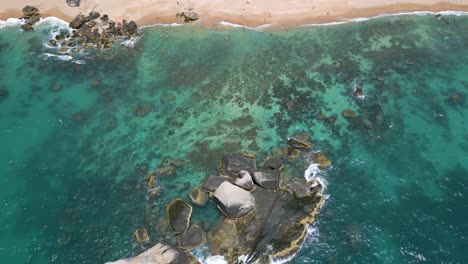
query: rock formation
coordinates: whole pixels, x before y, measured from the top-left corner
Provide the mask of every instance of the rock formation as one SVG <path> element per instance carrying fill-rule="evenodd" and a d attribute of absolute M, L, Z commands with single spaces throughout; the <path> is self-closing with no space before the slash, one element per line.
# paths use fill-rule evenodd
<path fill-rule="evenodd" d="M 134 257 L 129 258 L 120 260 L 113 262 L 108 262 L 105 264 L 141 264 L 145 263 L 158 264 L 197 264 L 199 263 L 196 258 L 189 254 L 181 250 L 172 248 L 171 247 L 161 243 L 158 244 Z"/>
<path fill-rule="evenodd" d="M 248 190 L 252 190 L 254 187 L 253 179 L 248 171 L 243 170 L 239 172 L 239 177 L 241 178 L 237 178 L 234 183 L 238 186 L 244 189 Z"/>
<path fill-rule="evenodd" d="M 245 153 L 235 153 L 224 156 L 219 166 L 219 170 L 220 174 L 226 176 L 237 177 L 237 176 L 241 170 L 245 170 L 252 174 L 256 169 L 256 160 L 255 156 Z"/>
<path fill-rule="evenodd" d="M 184 232 L 189 228 L 190 220 L 192 212 L 192 208 L 189 204 L 179 199 L 175 199 L 167 208 L 167 220 L 171 228 L 176 235 Z"/>
<path fill-rule="evenodd" d="M 204 191 L 203 191 L 199 188 L 195 188 L 189 195 L 189 197 L 194 204 L 201 206 L 203 206 L 208 202 L 209 198 L 208 194 Z"/>
<path fill-rule="evenodd" d="M 188 229 L 181 234 L 177 236 L 177 240 L 180 248 L 186 250 L 193 250 L 197 248 L 206 242 L 206 234 L 204 230 L 198 225 L 191 225 Z"/>
<path fill-rule="evenodd" d="M 67 4 L 71 7 L 79 7 L 80 5 L 81 0 L 66 0 Z"/>
<path fill-rule="evenodd" d="M 23 16 L 20 18 L 25 20 L 25 23 L 21 25 L 21 28 L 25 31 L 30 31 L 34 30 L 33 25 L 38 22 L 41 18 L 41 16 L 37 7 L 26 5 L 22 10 Z"/>

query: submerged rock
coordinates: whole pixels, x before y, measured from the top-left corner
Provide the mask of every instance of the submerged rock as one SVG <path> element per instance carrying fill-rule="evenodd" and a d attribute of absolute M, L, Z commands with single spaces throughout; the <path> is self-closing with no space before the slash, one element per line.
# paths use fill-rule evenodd
<path fill-rule="evenodd" d="M 188 204 L 180 199 L 175 199 L 167 208 L 167 220 L 171 228 L 175 234 L 180 234 L 187 230 L 189 226 L 192 212 L 192 207 Z"/>
<path fill-rule="evenodd" d="M 208 194 L 200 189 L 201 188 L 195 188 L 189 195 L 189 197 L 194 204 L 201 206 L 203 206 L 208 202 L 209 198 Z"/>
<path fill-rule="evenodd" d="M 356 114 L 352 109 L 346 109 L 342 112 L 342 116 L 347 119 L 349 120 L 352 119 L 356 118 L 357 115 Z"/>
<path fill-rule="evenodd" d="M 186 250 L 193 250 L 197 248 L 206 242 L 206 234 L 204 230 L 198 225 L 191 225 L 186 231 L 179 235 L 177 235 L 177 240 L 180 248 Z"/>
<path fill-rule="evenodd" d="M 307 133 L 299 133 L 294 135 L 288 139 L 288 145 L 290 148 L 297 149 L 303 149 L 307 150 L 312 148 L 313 146 L 310 137 Z"/>
<path fill-rule="evenodd" d="M 225 181 L 217 189 L 214 194 L 214 198 L 219 210 L 226 216 L 229 218 L 234 219 L 240 218 L 250 212 L 254 207 L 255 199 L 250 192 L 247 191 L 229 182 Z"/>
<path fill-rule="evenodd" d="M 219 171 L 221 175 L 229 176 L 233 177 L 237 177 L 240 171 L 244 170 L 250 172 L 248 173 L 253 173 L 256 169 L 256 156 L 244 153 L 235 153 L 224 156 L 219 166 Z"/>
<path fill-rule="evenodd" d="M 171 247 L 161 243 L 158 244 L 134 257 L 124 259 L 113 262 L 108 262 L 105 264 L 141 264 L 145 263 L 152 264 L 200 264 L 195 257 L 187 253 L 177 249 L 171 248 Z"/>
<path fill-rule="evenodd" d="M 271 157 L 267 159 L 264 164 L 263 169 L 278 170 L 280 170 L 283 166 L 284 163 L 282 159 L 278 157 Z"/>
<path fill-rule="evenodd" d="M 176 167 L 175 167 L 171 165 L 165 165 L 158 167 L 154 172 L 154 174 L 158 177 L 164 177 L 174 175 L 176 172 Z"/>

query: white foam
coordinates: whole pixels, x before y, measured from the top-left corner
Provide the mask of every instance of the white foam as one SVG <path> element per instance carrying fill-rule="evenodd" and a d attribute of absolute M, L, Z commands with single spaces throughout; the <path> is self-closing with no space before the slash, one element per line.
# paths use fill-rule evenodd
<path fill-rule="evenodd" d="M 348 19 L 344 21 L 336 22 L 325 23 L 307 24 L 301 25 L 302 27 L 317 26 L 331 26 L 352 23 L 362 22 L 375 19 L 387 17 L 404 16 L 414 15 L 419 16 L 423 16 L 430 15 L 434 16 L 437 14 L 445 15 L 460 16 L 468 16 L 468 12 L 464 11 L 443 11 L 439 12 L 425 11 L 416 11 L 414 12 L 408 12 L 392 13 L 388 13 L 380 14 L 376 16 L 372 17 L 360 17 L 356 18 Z"/>
<path fill-rule="evenodd" d="M 145 26 L 141 26 L 140 29 L 152 27 L 176 27 L 183 26 L 186 24 L 174 23 L 165 24 L 161 23 L 158 23 L 154 24 Z"/>
<path fill-rule="evenodd" d="M 125 39 L 120 42 L 123 46 L 131 48 L 133 48 L 137 42 L 142 38 L 140 37 L 132 37 L 129 39 Z"/>
<path fill-rule="evenodd" d="M 218 23 L 218 25 L 228 27 L 240 28 L 244 28 L 254 30 L 259 30 L 270 27 L 271 25 L 272 24 L 267 24 L 261 25 L 257 27 L 249 27 L 239 24 L 232 23 L 224 21 L 222 21 Z"/>
<path fill-rule="evenodd" d="M 193 254 L 201 264 L 228 264 L 224 257 L 222 256 L 214 255 L 216 256 L 210 255 L 209 249 L 208 249 L 205 245 L 200 247 L 192 252 Z"/>
<path fill-rule="evenodd" d="M 73 60 L 73 57 L 70 55 L 58 55 L 47 53 L 42 53 L 39 57 L 44 60 L 50 60 L 48 59 L 63 61 L 68 61 Z"/>
<path fill-rule="evenodd" d="M 8 27 L 16 27 L 21 25 L 25 22 L 24 21 L 23 19 L 14 18 L 10 18 L 5 21 L 4 20 L 0 20 L 0 29 L 2 29 Z"/>

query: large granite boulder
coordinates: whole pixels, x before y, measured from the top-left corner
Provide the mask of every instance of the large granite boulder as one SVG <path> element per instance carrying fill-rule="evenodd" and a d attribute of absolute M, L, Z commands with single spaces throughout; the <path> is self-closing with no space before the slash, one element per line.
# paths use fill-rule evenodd
<path fill-rule="evenodd" d="M 255 183 L 263 188 L 271 190 L 276 190 L 279 186 L 280 177 L 281 173 L 277 170 L 273 170 L 269 169 L 271 170 L 266 170 L 262 171 L 254 172 L 253 177 Z"/>
<path fill-rule="evenodd" d="M 241 178 L 237 178 L 234 183 L 236 185 L 242 188 L 247 190 L 251 190 L 254 188 L 254 184 L 251 176 L 249 172 L 243 170 L 239 172 L 239 177 Z"/>
<path fill-rule="evenodd" d="M 204 179 L 204 180 L 201 187 L 203 191 L 210 192 L 210 193 L 216 191 L 221 184 L 226 181 L 231 181 L 232 183 L 233 179 L 231 178 L 221 177 L 219 176 L 211 175 Z"/>
<path fill-rule="evenodd" d="M 136 32 L 138 28 L 136 23 L 133 21 L 131 21 L 127 23 L 124 23 L 123 28 L 126 32 L 133 33 L 135 33 Z"/>
<path fill-rule="evenodd" d="M 67 4 L 71 7 L 79 7 L 80 5 L 80 1 L 82 0 L 66 0 Z"/>
<path fill-rule="evenodd" d="M 241 217 L 245 215 L 251 211 L 254 207 L 255 199 L 253 195 L 249 192 L 229 182 L 225 181 L 217 189 L 214 194 L 214 199 L 217 204 L 219 210 L 227 217 L 232 219 L 236 219 Z"/>
<path fill-rule="evenodd" d="M 82 27 L 85 24 L 86 20 L 84 15 L 78 15 L 69 23 L 69 27 L 71 27 L 73 29 L 78 29 Z"/>
<path fill-rule="evenodd" d="M 252 174 L 256 169 L 256 156 L 244 153 L 235 153 L 233 154 L 225 155 L 222 160 L 219 166 L 219 171 L 221 175 L 229 176 L 233 177 L 237 177 L 240 171 L 245 170 Z"/>
<path fill-rule="evenodd" d="M 105 264 L 200 264 L 195 257 L 181 250 L 175 249 L 161 243 L 158 244 L 134 257 L 129 258 L 120 260 L 113 262 L 108 262 Z"/>
<path fill-rule="evenodd" d="M 180 234 L 187 230 L 189 226 L 192 212 L 192 207 L 181 199 L 177 199 L 173 201 L 167 208 L 167 220 L 171 228 L 175 234 Z"/>
<path fill-rule="evenodd" d="M 198 225 L 191 225 L 186 231 L 179 235 L 177 235 L 177 240 L 180 248 L 186 250 L 193 250 L 197 248 L 206 242 L 206 234 L 204 230 Z"/>
<path fill-rule="evenodd" d="M 299 198 L 287 191 L 280 190 L 274 191 L 257 188 L 251 192 L 255 199 L 255 209 L 240 219 L 231 219 L 225 218 L 213 228 L 208 235 L 208 244 L 213 255 L 221 255 L 225 257 L 228 263 L 237 263 L 237 259 L 243 255 L 245 259 L 245 263 L 271 263 L 270 260 L 276 260 L 289 257 L 295 254 L 299 249 L 307 233 L 307 225 L 313 222 L 315 216 L 323 201 L 322 197 L 311 193 L 311 194 L 303 198 Z"/>
<path fill-rule="evenodd" d="M 208 194 L 204 191 L 197 187 L 189 194 L 189 197 L 194 204 L 201 206 L 203 206 L 208 202 L 209 198 Z"/>

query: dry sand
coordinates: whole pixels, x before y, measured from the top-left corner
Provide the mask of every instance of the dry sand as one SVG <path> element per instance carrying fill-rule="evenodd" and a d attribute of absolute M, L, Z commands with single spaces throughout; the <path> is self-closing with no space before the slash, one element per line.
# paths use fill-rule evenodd
<path fill-rule="evenodd" d="M 312 24 L 344 21 L 355 17 L 370 17 L 385 13 L 393 13 L 419 11 L 443 11 L 447 10 L 460 11 L 468 11 L 468 0 L 450 0 L 443 2 L 435 0 L 405 0 L 401 2 L 397 0 L 178 0 L 82 0 L 80 7 L 70 7 L 66 4 L 66 0 L 0 0 L 0 21 L 12 17 L 20 17 L 22 8 L 26 5 L 33 5 L 38 7 L 43 16 L 55 16 L 68 21 L 81 12 L 85 14 L 94 9 L 102 14 L 108 14 L 112 20 L 135 20 L 139 26 L 161 23 L 183 23 L 182 19 L 176 18 L 175 13 L 182 11 L 186 11 L 191 8 L 200 14 L 200 20 L 196 22 L 199 26 L 210 27 L 215 26 L 221 21 L 253 27 L 269 24 L 277 28 L 298 26 L 302 24 Z"/>

